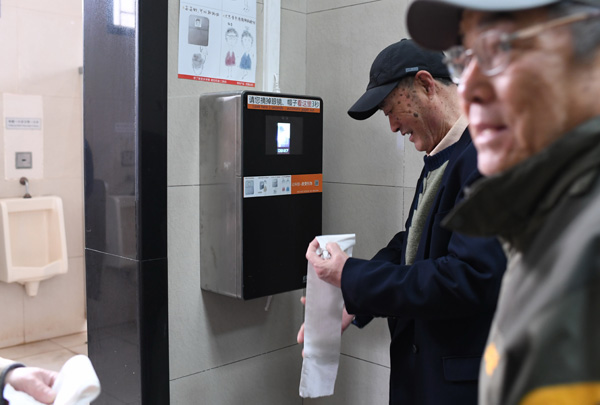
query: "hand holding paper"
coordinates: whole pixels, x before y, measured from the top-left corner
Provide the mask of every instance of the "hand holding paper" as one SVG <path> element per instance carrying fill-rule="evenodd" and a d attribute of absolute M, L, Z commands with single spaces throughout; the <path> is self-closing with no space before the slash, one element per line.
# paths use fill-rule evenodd
<path fill-rule="evenodd" d="M 19 391 L 27 393 L 41 402 L 49 404 L 54 402 L 57 393 L 51 388 L 58 374 L 54 371 L 44 369 L 35 367 L 20 367 L 12 370 L 7 376 L 5 382 Z"/>
<path fill-rule="evenodd" d="M 323 237 L 318 237 L 311 242 L 307 250 L 306 257 L 310 264 L 312 265 L 317 276 L 322 280 L 337 287 L 341 287 L 341 277 L 343 268 L 348 256 L 341 248 L 339 244 L 335 242 L 327 242 L 324 246 L 320 246 L 318 238 L 325 238 Z"/>
<path fill-rule="evenodd" d="M 52 404 L 56 405 L 89 405 L 91 401 L 97 398 L 100 393 L 100 383 L 93 367 L 87 356 L 81 355 L 76 355 L 68 360 L 61 369 L 52 387 L 57 396 Z M 12 404 L 19 405 L 44 405 L 39 402 L 27 394 L 21 391 L 16 391 L 11 385 L 7 384 L 4 390 L 3 396 Z"/>
<path fill-rule="evenodd" d="M 299 330 L 298 340 L 304 340 L 304 358 L 300 386 L 300 396 L 314 398 L 333 394 L 339 361 L 341 340 L 343 305 L 343 300 L 340 288 L 341 276 L 344 263 L 351 254 L 355 239 L 355 234 L 350 235 L 337 235 L 319 236 L 310 244 L 306 254 L 308 263 L 304 329 Z M 322 250 L 326 250 L 331 258 L 325 259 L 318 255 L 327 256 Z M 324 281 L 317 276 L 317 267 L 323 277 Z"/>

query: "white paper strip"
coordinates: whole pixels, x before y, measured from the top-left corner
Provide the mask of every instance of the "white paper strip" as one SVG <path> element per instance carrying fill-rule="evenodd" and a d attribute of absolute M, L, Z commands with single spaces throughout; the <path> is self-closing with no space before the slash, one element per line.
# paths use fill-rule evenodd
<path fill-rule="evenodd" d="M 301 397 L 310 398 L 332 395 L 338 370 L 341 340 L 341 328 L 343 305 L 343 300 L 341 289 L 323 281 L 318 278 L 312 266 L 309 262 L 307 273 L 306 299 L 304 329 L 304 357 L 299 391 Z M 351 256 L 355 240 L 355 234 L 346 234 L 342 235 L 326 235 L 316 237 L 326 258 L 328 255 L 325 249 L 327 243 L 332 242 L 338 243 L 341 249 Z"/>

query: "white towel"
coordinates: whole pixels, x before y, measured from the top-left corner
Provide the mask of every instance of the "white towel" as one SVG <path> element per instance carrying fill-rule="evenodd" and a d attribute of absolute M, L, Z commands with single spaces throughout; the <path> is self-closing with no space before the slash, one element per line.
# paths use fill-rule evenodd
<path fill-rule="evenodd" d="M 69 359 L 63 366 L 52 388 L 58 393 L 53 405 L 88 405 L 100 395 L 100 383 L 93 367 L 88 357 L 83 355 L 78 355 Z"/>
<path fill-rule="evenodd" d="M 52 388 L 57 392 L 57 394 L 54 405 L 89 405 L 91 401 L 97 398 L 100 392 L 100 384 L 98 378 L 90 361 L 87 356 L 81 355 L 76 355 L 68 360 L 62 367 L 56 380 Z M 4 398 L 8 400 L 11 405 L 43 405 L 27 394 L 16 390 L 11 385 L 7 384 L 3 392 Z"/>
<path fill-rule="evenodd" d="M 332 395 L 338 370 L 341 340 L 341 328 L 343 305 L 343 299 L 341 289 L 319 279 L 313 267 L 309 262 L 307 272 L 307 280 L 304 331 L 304 357 L 299 391 L 301 397 L 310 398 Z M 324 258 L 329 256 L 325 248 L 327 243 L 332 242 L 338 243 L 341 249 L 351 256 L 355 240 L 355 234 L 346 234 L 342 235 L 326 235 L 317 237 Z"/>

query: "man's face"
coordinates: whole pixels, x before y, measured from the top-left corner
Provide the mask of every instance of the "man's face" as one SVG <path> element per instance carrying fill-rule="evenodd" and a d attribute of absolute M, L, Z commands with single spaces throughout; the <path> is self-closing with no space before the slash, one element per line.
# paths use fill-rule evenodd
<path fill-rule="evenodd" d="M 510 53 L 510 63 L 502 73 L 489 77 L 483 74 L 476 62 L 472 61 L 465 71 L 459 89 L 463 109 L 469 120 L 472 138 L 478 153 L 478 168 L 483 175 L 491 175 L 504 171 L 542 150 L 576 124 L 573 99 L 579 91 L 576 84 L 578 74 L 573 65 L 569 30 L 564 27 L 547 30 L 534 38 L 514 41 Z M 472 48 L 475 40 L 486 30 L 495 29 L 510 33 L 548 19 L 546 9 L 536 9 L 498 16 L 483 12 L 465 11 L 461 25 L 465 48 Z"/>
<path fill-rule="evenodd" d="M 399 131 L 404 135 L 409 135 L 409 141 L 413 143 L 416 149 L 427 153 L 431 152 L 440 141 L 444 134 L 440 138 L 439 131 L 435 131 L 435 126 L 438 121 L 435 109 L 429 107 L 430 102 L 427 97 L 422 87 L 415 81 L 413 86 L 402 83 L 393 90 L 384 100 L 381 104 L 380 108 L 389 120 L 391 130 L 395 133 Z"/>
<path fill-rule="evenodd" d="M 231 47 L 233 47 L 237 42 L 237 38 L 238 38 L 237 34 L 231 33 L 227 34 L 226 35 L 226 43 Z"/>

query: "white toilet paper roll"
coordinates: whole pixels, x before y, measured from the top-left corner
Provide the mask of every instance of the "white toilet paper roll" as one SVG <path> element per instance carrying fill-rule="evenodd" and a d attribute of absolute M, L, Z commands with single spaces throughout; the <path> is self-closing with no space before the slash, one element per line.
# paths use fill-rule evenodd
<path fill-rule="evenodd" d="M 343 298 L 340 289 L 319 279 L 316 274 L 314 269 L 309 262 L 307 273 L 306 299 L 304 329 L 304 357 L 300 385 L 300 396 L 307 398 L 314 398 L 333 394 L 339 362 L 341 339 L 341 328 L 343 305 Z M 351 256 L 355 240 L 355 234 L 345 234 L 343 235 L 326 235 L 317 237 L 320 247 L 324 252 L 324 258 L 328 254 L 325 249 L 327 243 L 332 242 L 338 243 L 341 249 Z"/>

